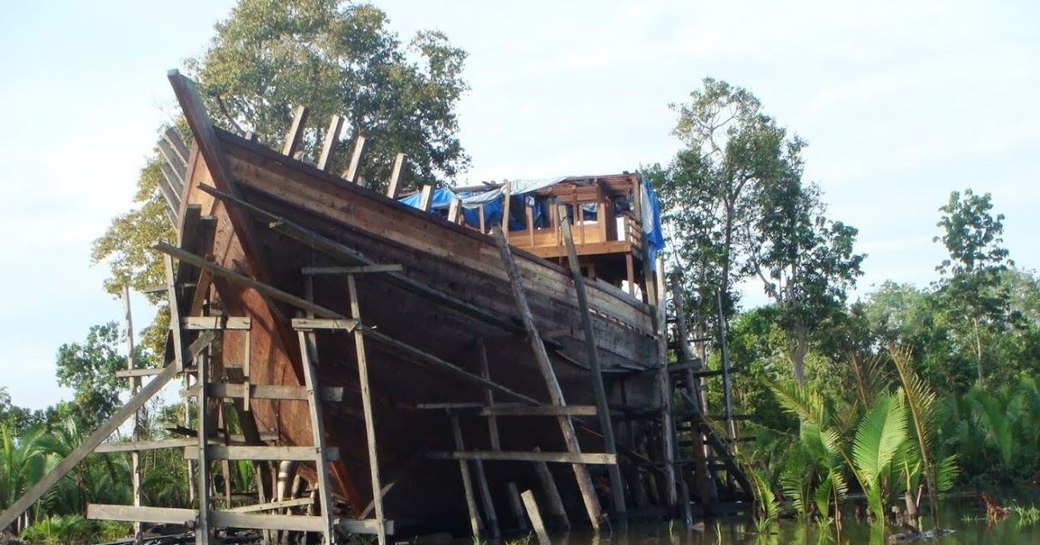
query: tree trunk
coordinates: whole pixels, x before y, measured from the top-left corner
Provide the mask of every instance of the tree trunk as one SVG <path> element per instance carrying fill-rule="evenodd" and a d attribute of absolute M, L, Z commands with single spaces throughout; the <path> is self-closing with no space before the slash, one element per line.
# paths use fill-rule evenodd
<path fill-rule="evenodd" d="M 805 387 L 806 383 L 804 366 L 805 364 L 805 357 L 809 348 L 808 327 L 800 320 L 796 326 L 796 343 L 791 355 L 794 378 L 799 386 Z"/>
<path fill-rule="evenodd" d="M 973 320 L 976 344 L 975 351 L 977 367 L 978 383 L 982 383 L 984 379 L 982 355 L 982 346 L 979 321 L 977 315 Z"/>

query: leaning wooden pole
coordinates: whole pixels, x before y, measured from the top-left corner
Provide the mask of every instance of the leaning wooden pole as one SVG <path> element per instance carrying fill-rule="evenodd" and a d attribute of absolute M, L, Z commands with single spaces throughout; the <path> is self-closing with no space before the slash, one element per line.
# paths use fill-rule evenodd
<path fill-rule="evenodd" d="M 55 467 L 0 515 L 0 529 L 5 528 L 9 525 L 56 484 L 132 415 L 142 408 L 167 382 L 177 374 L 177 366 L 168 365 L 124 405 L 121 409 L 85 440 Z"/>
<path fill-rule="evenodd" d="M 519 313 L 535 356 L 536 361 L 546 383 L 552 405 L 565 408 L 566 402 L 551 362 L 528 305 L 521 278 L 506 238 L 502 231 L 495 226 L 491 229 L 499 247 Z M 601 507 L 586 466 L 576 462 L 572 466 L 586 509 L 591 524 L 596 531 L 600 530 Z M 561 414 L 557 419 L 569 453 L 581 453 L 575 429 L 569 415 Z"/>
<path fill-rule="evenodd" d="M 561 228 L 566 246 L 570 268 L 584 329 L 586 351 L 595 398 L 601 431 L 604 437 L 605 451 L 609 454 L 617 454 L 614 432 L 598 354 L 595 336 L 585 288 L 585 282 L 581 273 L 571 228 L 571 220 L 567 216 L 567 208 L 563 205 L 557 205 Z M 618 465 L 614 464 L 607 467 L 613 496 L 615 514 L 621 521 L 625 520 L 627 510 L 623 483 Z"/>
<path fill-rule="evenodd" d="M 124 284 L 122 291 L 122 295 L 124 306 L 124 315 L 127 332 L 127 347 L 128 351 L 127 364 L 128 371 L 134 369 L 134 359 L 135 350 L 133 324 L 129 286 Z M 131 473 L 133 504 L 136 508 L 141 506 L 141 486 L 142 474 L 140 464 L 140 452 L 135 450 L 131 452 Z M 140 412 L 134 412 L 132 436 L 131 440 L 135 443 L 139 441 Z M 140 389 L 140 377 L 128 377 L 130 385 L 130 395 L 132 396 L 138 393 Z M 134 524 L 134 544 L 140 545 L 142 541 L 141 523 L 137 520 Z"/>

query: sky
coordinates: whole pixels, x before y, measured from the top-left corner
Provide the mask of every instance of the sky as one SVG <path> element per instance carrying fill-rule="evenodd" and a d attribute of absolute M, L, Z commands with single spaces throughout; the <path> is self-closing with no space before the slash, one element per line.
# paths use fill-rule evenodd
<path fill-rule="evenodd" d="M 671 134 L 677 116 L 668 105 L 684 101 L 706 76 L 747 88 L 761 100 L 764 110 L 807 141 L 805 178 L 822 186 L 830 216 L 859 228 L 858 250 L 867 254 L 859 295 L 888 279 L 927 287 L 945 252 L 933 241 L 940 208 L 954 189 L 992 194 L 995 211 L 1005 214 L 1005 245 L 1020 268 L 1040 269 L 1040 252 L 1031 240 L 1040 229 L 1040 114 L 1035 91 L 1040 88 L 1040 3 L 1024 1 L 988 2 L 928 1 L 905 2 L 500 1 L 377 1 L 404 42 L 421 29 L 439 29 L 469 54 L 464 73 L 470 89 L 458 106 L 461 141 L 473 162 L 458 182 L 611 173 L 669 161 L 680 145 Z M 174 114 L 175 101 L 164 74 L 206 49 L 216 22 L 226 17 L 235 2 L 182 0 L 174 5 L 134 1 L 53 1 L 7 3 L 0 25 L 0 185 L 7 196 L 0 204 L 0 382 L 18 405 L 39 409 L 70 395 L 54 381 L 54 359 L 60 344 L 84 341 L 91 325 L 121 319 L 121 304 L 100 289 L 107 268 L 90 263 L 90 246 L 116 215 L 130 209 L 138 172 L 156 143 L 157 127 Z M 142 327 L 151 314 L 138 293 L 133 308 Z M 751 285 L 746 302 L 762 301 L 762 295 Z"/>

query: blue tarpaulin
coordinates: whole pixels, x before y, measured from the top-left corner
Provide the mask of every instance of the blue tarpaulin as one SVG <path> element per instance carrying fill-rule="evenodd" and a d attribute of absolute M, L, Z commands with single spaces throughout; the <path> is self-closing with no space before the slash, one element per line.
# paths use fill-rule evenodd
<path fill-rule="evenodd" d="M 446 188 L 435 188 L 432 195 L 431 210 L 440 211 L 448 208 L 453 198 L 459 198 L 462 206 L 462 214 L 467 225 L 477 228 L 480 224 L 480 205 L 483 204 L 485 225 L 500 224 L 502 217 L 502 206 L 504 191 L 500 188 L 484 192 L 456 193 Z M 643 229 L 647 244 L 651 270 L 655 267 L 656 256 L 664 246 L 663 232 L 661 226 L 659 205 L 653 187 L 644 177 L 640 176 Z M 525 217 L 517 217 L 514 213 L 524 210 L 526 205 L 524 194 L 558 183 L 567 177 L 510 182 L 510 230 L 525 230 Z M 536 226 L 547 226 L 547 213 L 544 202 L 533 207 L 533 218 Z M 403 204 L 419 208 L 422 193 L 417 193 L 399 198 Z M 584 219 L 595 219 L 595 209 L 588 209 L 583 212 Z"/>

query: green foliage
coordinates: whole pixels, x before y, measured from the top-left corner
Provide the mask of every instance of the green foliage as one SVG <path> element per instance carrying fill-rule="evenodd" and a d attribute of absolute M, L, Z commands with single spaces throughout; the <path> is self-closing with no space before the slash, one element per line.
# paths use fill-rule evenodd
<path fill-rule="evenodd" d="M 38 520 L 22 532 L 21 537 L 31 543 L 38 543 L 50 545 L 68 545 L 89 542 L 95 534 L 95 524 L 79 515 L 66 515 L 49 517 Z"/>
<path fill-rule="evenodd" d="M 308 105 L 315 128 L 307 133 L 307 150 L 313 158 L 331 115 L 345 115 L 350 139 L 339 148 L 351 147 L 359 134 L 368 138 L 364 176 L 373 181 L 388 180 L 395 153 L 406 153 L 414 169 L 413 184 L 434 183 L 445 177 L 452 177 L 469 162 L 457 137 L 456 105 L 467 87 L 460 76 L 467 53 L 451 44 L 442 32 L 420 31 L 405 44 L 389 28 L 388 14 L 371 5 L 345 3 L 339 0 L 240 0 L 228 18 L 216 26 L 216 34 L 206 52 L 188 64 L 210 102 L 210 111 L 227 113 L 217 122 L 249 129 L 271 145 L 280 146 L 295 105 Z M 337 154 L 341 163 L 350 158 L 343 152 Z"/>
<path fill-rule="evenodd" d="M 94 429 L 110 417 L 121 405 L 118 394 L 126 388 L 121 379 L 115 376 L 115 371 L 126 368 L 126 357 L 120 354 L 122 339 L 121 332 L 114 322 L 92 326 L 84 344 L 65 344 L 59 348 L 57 358 L 57 379 L 59 384 L 73 389 L 77 408 L 74 415 L 79 425 L 85 429 Z"/>
<path fill-rule="evenodd" d="M 884 506 L 893 486 L 892 480 L 893 470 L 899 467 L 900 457 L 905 455 L 905 446 L 907 439 L 907 415 L 902 396 L 889 394 L 879 397 L 867 413 L 857 429 L 852 449 L 853 469 L 867 497 L 868 507 L 874 514 L 876 520 L 885 520 Z"/>

